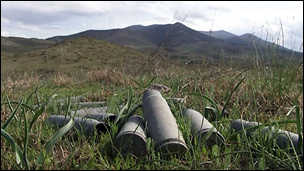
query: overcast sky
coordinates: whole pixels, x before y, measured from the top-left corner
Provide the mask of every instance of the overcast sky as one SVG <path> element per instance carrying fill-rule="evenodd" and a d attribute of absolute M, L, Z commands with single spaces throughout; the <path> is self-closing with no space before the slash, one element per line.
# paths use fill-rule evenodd
<path fill-rule="evenodd" d="M 200 2 L 196 1 L 191 2 L 187 1 L 130 1 L 78 1 L 74 2 L 70 1 L 20 1 L 22 2 L 1 1 L 1 36 L 17 36 L 29 38 L 46 38 L 59 35 L 67 35 L 76 33 L 91 29 L 103 30 L 117 28 L 123 28 L 132 25 L 140 24 L 145 26 L 155 24 L 172 24 L 176 22 L 181 22 L 192 29 L 200 31 L 211 31 L 224 30 L 237 35 L 241 35 L 247 33 L 252 33 L 261 38 L 266 38 L 272 42 L 276 42 L 281 45 L 284 41 L 284 46 L 296 50 L 303 51 L 303 1 L 276 1 L 254 1 L 236 2 L 204 1 Z M 284 38 L 282 40 L 282 29 Z"/>

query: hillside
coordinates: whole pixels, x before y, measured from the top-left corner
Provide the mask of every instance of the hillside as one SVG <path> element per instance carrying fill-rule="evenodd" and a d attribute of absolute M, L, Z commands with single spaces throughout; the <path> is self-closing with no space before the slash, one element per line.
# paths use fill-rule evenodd
<path fill-rule="evenodd" d="M 45 40 L 51 41 L 58 42 L 70 39 L 82 37 L 91 37 L 95 39 L 102 40 L 121 45 L 129 47 L 136 49 L 140 49 L 151 48 L 155 47 L 152 43 L 145 39 L 140 35 L 132 31 L 131 31 L 124 29 L 114 29 L 112 30 L 89 30 L 75 34 L 66 36 L 57 36 L 50 38 L 49 38 Z"/>
<path fill-rule="evenodd" d="M 24 71 L 28 72 L 35 71 L 39 73 L 65 72 L 67 73 L 78 72 L 100 68 L 105 69 L 118 69 L 122 71 L 131 70 L 130 65 L 141 64 L 139 63 L 148 57 L 145 53 L 139 52 L 127 47 L 120 46 L 115 44 L 89 37 L 81 37 L 79 38 L 66 40 L 52 46 L 29 52 L 18 54 L 12 57 L 1 59 L 1 73 L 15 71 Z"/>
<path fill-rule="evenodd" d="M 3 53 L 7 53 L 7 54 L 11 53 L 12 54 L 28 52 L 34 50 L 42 48 L 55 44 L 55 42 L 53 41 L 46 40 L 42 39 L 30 38 L 30 39 L 18 37 L 2 37 L 1 35 L 1 54 Z"/>

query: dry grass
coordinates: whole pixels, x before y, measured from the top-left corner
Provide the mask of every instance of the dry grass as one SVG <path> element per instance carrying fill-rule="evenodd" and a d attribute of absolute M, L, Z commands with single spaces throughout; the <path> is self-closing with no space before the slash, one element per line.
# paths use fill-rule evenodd
<path fill-rule="evenodd" d="M 52 80 L 53 84 L 59 86 L 64 86 L 72 83 L 72 77 L 67 75 L 68 74 L 57 74 L 53 76 L 51 80 Z"/>
<path fill-rule="evenodd" d="M 118 85 L 131 85 L 132 83 L 130 80 L 130 76 L 127 75 L 123 73 L 116 68 L 112 70 L 105 69 L 103 70 L 96 70 L 88 71 L 86 75 L 86 79 L 91 82 L 99 82 L 107 85 L 111 84 Z"/>
<path fill-rule="evenodd" d="M 29 74 L 25 72 L 21 75 L 15 76 L 15 78 L 13 78 L 10 76 L 2 78 L 1 83 L 1 92 L 6 91 L 11 91 L 14 89 L 23 88 L 27 88 L 31 86 L 36 85 L 39 83 L 39 78 L 38 76 L 33 74 L 34 73 Z"/>

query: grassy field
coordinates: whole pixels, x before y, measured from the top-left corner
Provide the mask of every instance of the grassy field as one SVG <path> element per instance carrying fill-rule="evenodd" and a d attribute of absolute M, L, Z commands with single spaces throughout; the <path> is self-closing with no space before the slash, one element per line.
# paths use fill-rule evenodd
<path fill-rule="evenodd" d="M 9 75 L 1 74 L 1 169 L 5 170 L 18 169 L 82 169 L 86 170 L 117 169 L 163 169 L 167 170 L 186 169 L 285 169 L 291 169 L 296 170 L 303 169 L 302 155 L 297 155 L 293 152 L 287 152 L 282 149 L 274 149 L 274 143 L 269 140 L 265 141 L 262 136 L 246 138 L 243 133 L 235 135 L 231 129 L 231 121 L 241 118 L 245 120 L 275 125 L 279 128 L 303 135 L 303 65 L 296 63 L 278 63 L 267 66 L 249 61 L 251 67 L 244 67 L 232 62 L 224 64 L 222 63 L 210 65 L 205 63 L 197 64 L 187 64 L 177 61 L 168 61 L 151 58 L 145 62 L 135 64 L 132 60 L 128 61 L 128 69 L 122 69 L 122 62 L 114 61 L 111 68 L 91 68 L 79 74 L 64 74 L 56 71 L 42 76 L 36 72 L 28 72 L 23 74 Z M 132 107 L 142 103 L 141 99 L 144 90 L 152 84 L 162 84 L 170 88 L 170 92 L 162 93 L 164 98 L 186 98 L 184 103 L 177 103 L 168 102 L 189 149 L 183 157 L 179 159 L 175 158 L 168 160 L 160 158 L 154 151 L 152 143 L 148 143 L 147 148 L 148 154 L 140 159 L 130 155 L 125 157 L 112 153 L 113 143 L 119 130 L 117 125 L 113 124 L 111 133 L 95 135 L 89 139 L 83 135 L 79 135 L 78 140 L 70 141 L 66 135 L 58 134 L 58 129 L 44 122 L 49 115 L 60 114 L 67 114 L 67 108 L 57 106 L 46 101 L 73 96 L 83 95 L 90 101 L 106 101 L 107 111 L 116 114 L 121 113 L 122 107 L 129 102 L 129 106 L 121 116 L 127 116 Z M 226 139 L 226 145 L 222 147 L 205 147 L 204 142 L 197 144 L 190 143 L 195 137 L 191 136 L 190 125 L 181 116 L 181 107 L 191 108 L 198 111 L 206 117 Z M 221 105 L 226 111 L 207 115 L 204 108 Z M 140 108 L 134 113 L 142 116 L 144 111 Z M 3 136 L 9 134 L 14 143 Z M 40 104 L 39 109 L 33 109 L 32 105 Z M 18 155 L 21 162 L 15 163 Z M 20 149 L 15 152 L 18 148 L 13 144 L 17 144 Z M 72 49 L 73 54 L 76 49 Z"/>

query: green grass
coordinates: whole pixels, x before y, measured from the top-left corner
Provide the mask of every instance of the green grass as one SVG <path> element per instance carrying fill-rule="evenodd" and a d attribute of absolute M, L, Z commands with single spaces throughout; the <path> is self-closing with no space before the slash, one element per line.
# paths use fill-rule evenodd
<path fill-rule="evenodd" d="M 269 140 L 265 141 L 263 137 L 245 137 L 243 133 L 234 133 L 231 129 L 231 121 L 241 118 L 245 120 L 261 122 L 267 125 L 272 124 L 279 128 L 303 135 L 302 129 L 303 119 L 303 70 L 298 64 L 294 63 L 266 68 L 256 67 L 244 68 L 236 64 L 228 65 L 206 65 L 174 63 L 163 66 L 152 62 L 150 66 L 145 67 L 138 73 L 126 72 L 119 70 L 114 72 L 107 69 L 91 69 L 89 73 L 83 73 L 78 76 L 62 74 L 50 75 L 42 77 L 38 74 L 27 74 L 1 77 L 1 169 L 100 169 L 134 169 L 138 170 L 147 169 L 237 169 L 292 169 L 297 170 L 303 168 L 302 156 L 298 156 L 293 152 L 287 152 L 282 149 L 274 149 L 273 142 Z M 148 154 L 141 158 L 129 156 L 114 155 L 112 149 L 115 138 L 124 121 L 113 124 L 112 132 L 98 136 L 97 134 L 89 139 L 79 133 L 78 140 L 70 141 L 65 133 L 71 125 L 67 125 L 65 130 L 60 130 L 44 123 L 48 115 L 61 114 L 67 114 L 68 106 L 60 107 L 50 101 L 65 97 L 82 95 L 90 101 L 106 101 L 108 112 L 118 114 L 124 119 L 133 114 L 143 115 L 141 104 L 142 92 L 152 84 L 164 84 L 172 90 L 167 93 L 162 93 L 164 98 L 186 98 L 186 103 L 175 103 L 168 101 L 171 110 L 176 119 L 189 150 L 185 154 L 183 158 L 167 160 L 160 158 L 153 148 L 153 140 L 149 139 L 147 147 Z M 214 107 L 217 114 L 212 117 L 206 116 L 209 120 L 225 138 L 227 142 L 226 146 L 221 147 L 215 146 L 207 148 L 204 144 L 192 143 L 198 141 L 191 135 L 189 122 L 182 118 L 182 107 L 194 109 L 205 115 L 205 107 Z M 36 110 L 31 107 L 39 103 L 40 107 Z M 220 110 L 216 104 L 223 106 Z M 137 64 L 134 69 L 138 68 Z"/>

